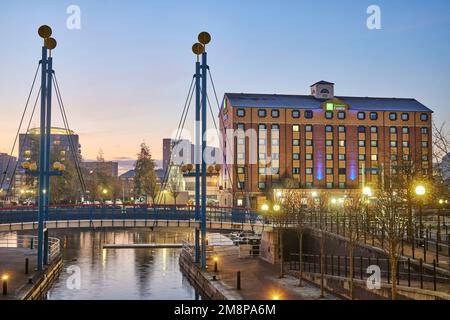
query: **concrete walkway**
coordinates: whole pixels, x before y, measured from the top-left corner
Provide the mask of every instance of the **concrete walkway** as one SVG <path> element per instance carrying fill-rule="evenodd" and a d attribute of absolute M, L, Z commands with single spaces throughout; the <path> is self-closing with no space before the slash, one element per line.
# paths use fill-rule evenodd
<path fill-rule="evenodd" d="M 20 288 L 27 284 L 29 278 L 33 277 L 35 272 L 36 262 L 37 259 L 35 250 L 20 248 L 0 248 L 0 278 L 7 274 L 8 278 L 8 295 L 6 296 L 2 295 L 0 290 L 0 300 L 11 300 L 22 299 L 18 295 Z M 29 258 L 29 275 L 25 275 L 25 259 Z"/>
<path fill-rule="evenodd" d="M 241 271 L 241 290 L 236 292 L 242 299 L 249 300 L 271 300 L 275 299 L 286 300 L 315 300 L 319 299 L 320 291 L 318 287 L 304 281 L 304 287 L 298 287 L 298 279 L 287 275 L 281 279 L 279 277 L 279 266 L 273 265 L 258 258 L 239 258 L 239 248 L 235 246 L 231 246 L 217 249 L 214 253 L 218 260 L 218 272 L 214 273 L 214 264 L 213 255 L 208 260 L 208 272 L 211 276 L 216 275 L 219 282 L 230 288 L 236 288 L 236 277 L 237 271 Z M 338 298 L 326 292 L 325 299 L 330 300 L 334 300 Z"/>

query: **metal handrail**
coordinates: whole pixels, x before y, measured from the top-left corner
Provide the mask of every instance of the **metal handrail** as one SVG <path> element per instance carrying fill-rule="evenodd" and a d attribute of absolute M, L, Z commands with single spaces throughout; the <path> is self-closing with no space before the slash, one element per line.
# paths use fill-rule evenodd
<path fill-rule="evenodd" d="M 38 240 L 38 236 L 28 235 L 16 235 L 8 234 L 5 236 L 0 236 L 0 248 L 22 248 L 26 249 L 35 250 L 37 246 Z M 50 260 L 52 259 L 60 253 L 60 240 L 57 238 L 49 237 L 49 256 Z"/>

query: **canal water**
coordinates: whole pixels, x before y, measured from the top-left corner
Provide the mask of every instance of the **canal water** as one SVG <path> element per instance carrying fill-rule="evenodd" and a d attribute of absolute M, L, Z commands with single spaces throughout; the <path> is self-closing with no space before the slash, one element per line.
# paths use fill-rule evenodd
<path fill-rule="evenodd" d="M 46 298 L 50 300 L 163 300 L 192 300 L 201 299 L 201 295 L 182 274 L 179 265 L 179 256 L 182 249 L 103 249 L 104 244 L 173 243 L 180 243 L 184 240 L 191 240 L 193 234 L 189 231 L 179 232 L 153 231 L 145 231 L 136 229 L 126 230 L 86 230 L 52 231 L 50 236 L 59 238 L 61 242 L 61 248 L 64 261 L 64 267 L 61 274 L 47 294 Z"/>

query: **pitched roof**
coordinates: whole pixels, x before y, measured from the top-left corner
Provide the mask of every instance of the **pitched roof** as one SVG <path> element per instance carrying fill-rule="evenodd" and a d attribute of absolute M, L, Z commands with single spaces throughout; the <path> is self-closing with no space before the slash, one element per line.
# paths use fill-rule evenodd
<path fill-rule="evenodd" d="M 277 108 L 300 109 L 321 109 L 324 99 L 317 99 L 311 95 L 288 95 L 266 94 L 225 93 L 225 95 L 233 107 L 246 108 Z M 388 98 L 366 97 L 356 97 L 336 96 L 336 98 L 349 105 L 350 110 L 371 111 L 387 111 L 410 112 L 434 112 L 413 98 Z"/>
<path fill-rule="evenodd" d="M 320 81 L 315 83 L 310 86 L 311 87 L 312 87 L 318 84 L 333 85 L 334 85 L 334 83 L 322 80 Z"/>

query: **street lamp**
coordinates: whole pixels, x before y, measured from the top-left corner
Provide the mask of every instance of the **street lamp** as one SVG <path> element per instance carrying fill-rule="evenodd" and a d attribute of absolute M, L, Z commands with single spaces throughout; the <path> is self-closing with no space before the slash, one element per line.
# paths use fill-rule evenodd
<path fill-rule="evenodd" d="M 422 211 L 423 201 L 423 197 L 426 193 L 426 190 L 424 186 L 422 185 L 418 185 L 415 190 L 417 196 L 420 198 L 419 203 L 419 224 L 420 224 L 419 228 L 420 238 L 424 237 L 423 236 L 423 230 Z"/>
<path fill-rule="evenodd" d="M 366 198 L 366 202 L 365 200 L 366 206 L 366 207 L 365 225 L 366 225 L 364 236 L 365 237 L 364 240 L 366 241 L 367 232 L 369 231 L 369 222 L 368 224 L 369 218 L 369 211 L 370 197 L 372 197 L 372 191 L 370 187 L 367 186 L 363 188 L 363 194 Z"/>

